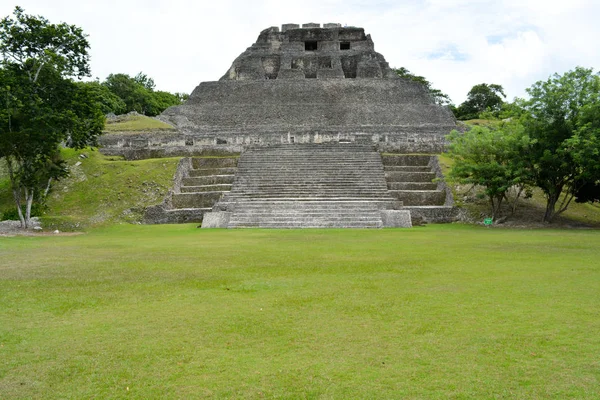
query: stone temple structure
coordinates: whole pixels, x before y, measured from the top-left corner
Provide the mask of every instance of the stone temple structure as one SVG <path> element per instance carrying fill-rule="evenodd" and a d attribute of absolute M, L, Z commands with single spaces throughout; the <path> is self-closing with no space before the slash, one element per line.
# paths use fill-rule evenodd
<path fill-rule="evenodd" d="M 407 225 L 408 214 L 427 220 L 447 220 L 452 218 L 449 193 L 442 185 L 431 181 L 440 175 L 436 158 L 429 156 L 396 156 L 390 159 L 380 153 L 439 153 L 445 145 L 445 136 L 456 127 L 456 121 L 449 110 L 434 103 L 423 85 L 399 78 L 381 55 L 375 51 L 372 39 L 362 28 L 343 27 L 339 24 L 288 24 L 263 30 L 254 44 L 241 54 L 219 81 L 200 83 L 185 104 L 167 109 L 159 118 L 177 127 L 175 132 L 113 134 L 102 139 L 103 153 L 123 155 L 131 159 L 168 156 L 199 156 L 211 154 L 241 154 L 240 158 L 204 159 L 184 159 L 180 165 L 173 190 L 163 204 L 148 211 L 148 222 L 204 221 L 203 226 L 323 227 L 328 226 L 371 227 Z M 431 207 L 419 210 L 409 207 Z"/>

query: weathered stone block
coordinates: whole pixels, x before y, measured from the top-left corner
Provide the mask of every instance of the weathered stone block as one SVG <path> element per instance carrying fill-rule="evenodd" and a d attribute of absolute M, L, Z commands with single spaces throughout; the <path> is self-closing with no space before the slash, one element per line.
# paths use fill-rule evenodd
<path fill-rule="evenodd" d="M 204 219 L 203 217 L 201 228 L 227 228 L 231 215 L 231 213 L 221 211 L 217 212 L 209 212 L 204 214 Z"/>
<path fill-rule="evenodd" d="M 299 29 L 300 27 L 300 25 L 298 24 L 283 24 L 282 27 L 281 32 L 284 33 L 288 31 L 288 30 L 295 29 Z"/>
<path fill-rule="evenodd" d="M 411 216 L 410 211 L 404 210 L 384 210 L 380 212 L 383 224 L 383 227 L 401 227 L 408 228 L 412 227 Z"/>

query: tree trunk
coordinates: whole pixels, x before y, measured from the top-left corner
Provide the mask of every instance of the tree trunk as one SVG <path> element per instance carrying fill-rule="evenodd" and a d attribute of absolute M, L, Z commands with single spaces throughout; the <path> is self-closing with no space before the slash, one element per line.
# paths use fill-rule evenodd
<path fill-rule="evenodd" d="M 21 228 L 27 228 L 27 224 L 25 219 L 23 215 L 21 204 L 21 197 L 20 190 L 18 189 L 14 189 L 13 187 L 13 195 L 17 208 L 17 210 L 21 224 Z"/>
<path fill-rule="evenodd" d="M 45 189 L 43 198 L 45 199 L 48 195 L 49 191 L 51 187 L 52 177 L 50 177 L 48 181 L 47 185 Z"/>
<path fill-rule="evenodd" d="M 12 156 L 6 155 L 5 160 L 9 174 L 10 181 L 14 198 L 18 213 L 21 224 L 21 228 L 26 228 L 27 224 L 22 212 L 21 203 L 21 194 L 19 185 L 17 183 L 17 179 L 14 172 Z"/>
<path fill-rule="evenodd" d="M 558 195 L 552 194 L 551 195 L 547 195 L 547 201 L 546 210 L 544 215 L 543 222 L 550 223 L 556 215 L 555 211 L 555 207 L 558 200 Z"/>
<path fill-rule="evenodd" d="M 490 200 L 492 208 L 492 218 L 495 222 L 496 221 L 500 215 L 501 211 L 501 206 L 503 198 L 503 196 L 494 197 L 490 196 Z"/>
<path fill-rule="evenodd" d="M 28 190 L 26 187 L 25 191 L 26 199 L 26 216 L 25 214 L 26 227 L 29 227 L 31 224 L 31 210 L 33 201 L 34 193 L 34 189 Z"/>

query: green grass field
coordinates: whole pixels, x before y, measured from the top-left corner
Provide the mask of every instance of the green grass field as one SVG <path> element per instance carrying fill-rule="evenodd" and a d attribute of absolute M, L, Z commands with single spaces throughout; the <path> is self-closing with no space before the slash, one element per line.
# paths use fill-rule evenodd
<path fill-rule="evenodd" d="M 80 236 L 0 238 L 0 398 L 27 398 L 335 398 L 541 399 L 600 399 L 600 230 L 514 230 L 439 224 L 404 230 L 199 230 L 193 225 L 155 226 L 122 225 L 96 229 Z"/>

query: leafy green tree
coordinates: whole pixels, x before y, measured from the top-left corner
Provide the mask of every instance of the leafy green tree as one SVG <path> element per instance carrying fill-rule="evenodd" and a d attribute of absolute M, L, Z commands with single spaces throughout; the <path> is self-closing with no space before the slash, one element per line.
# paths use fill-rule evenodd
<path fill-rule="evenodd" d="M 150 91 L 153 91 L 155 88 L 155 83 L 153 79 L 149 77 L 145 74 L 141 72 L 139 72 L 133 79 L 134 79 L 134 81 L 141 85 L 145 88 Z"/>
<path fill-rule="evenodd" d="M 111 113 L 118 115 L 126 112 L 126 104 L 122 99 L 110 91 L 106 86 L 101 84 L 97 81 L 93 81 L 91 82 L 77 82 L 78 85 L 82 87 L 87 87 L 90 94 L 94 99 L 94 100 L 99 106 L 105 115 Z"/>
<path fill-rule="evenodd" d="M 575 183 L 575 201 L 579 203 L 590 202 L 600 202 L 600 103 L 586 104 L 581 111 L 579 125 L 573 137 L 567 140 L 567 146 L 569 146 L 576 164 L 580 166 L 580 175 Z"/>
<path fill-rule="evenodd" d="M 125 112 L 135 111 L 142 114 L 147 114 L 148 109 L 153 108 L 151 92 L 145 87 L 127 74 L 122 74 L 110 74 L 102 84 L 112 93 L 121 99 L 125 104 Z"/>
<path fill-rule="evenodd" d="M 94 143 L 104 124 L 104 118 L 101 110 L 91 98 L 90 91 L 87 87 L 77 85 L 69 78 L 89 75 L 88 42 L 82 30 L 76 26 L 65 24 L 51 24 L 44 17 L 24 14 L 23 9 L 16 7 L 12 17 L 6 17 L 0 21 L 0 155 L 6 164 L 17 209 L 23 227 L 29 227 L 33 200 L 51 179 L 60 179 L 68 173 L 64 161 L 60 159 L 59 147 L 62 142 L 77 149 Z"/>
<path fill-rule="evenodd" d="M 420 83 L 425 86 L 425 87 L 436 104 L 441 105 L 452 105 L 452 101 L 449 96 L 438 89 L 433 88 L 431 83 L 425 77 L 416 75 L 412 73 L 404 67 L 400 67 L 400 68 L 393 69 L 395 73 L 402 78 L 410 80 L 416 82 Z"/>
<path fill-rule="evenodd" d="M 496 113 L 500 111 L 506 97 L 502 85 L 481 83 L 483 84 L 474 85 L 467 95 L 467 100 L 460 105 L 455 112 L 458 119 L 465 120 L 474 119 L 478 118 L 480 113 L 487 111 L 496 112 Z"/>
<path fill-rule="evenodd" d="M 543 221 L 550 222 L 558 215 L 566 210 L 572 200 L 582 188 L 595 184 L 598 180 L 600 145 L 599 147 L 600 76 L 591 69 L 579 67 L 562 75 L 555 74 L 545 81 L 539 81 L 526 91 L 531 98 L 523 103 L 526 114 L 521 118 L 527 133 L 532 139 L 532 145 L 525 156 L 532 175 L 532 182 L 542 190 L 545 195 L 547 203 Z"/>
<path fill-rule="evenodd" d="M 182 95 L 172 94 L 168 92 L 158 91 L 154 91 L 155 85 L 154 80 L 141 72 L 134 77 L 124 74 L 110 74 L 102 84 L 112 93 L 121 99 L 125 105 L 125 112 L 135 111 L 142 114 L 150 116 L 154 116 L 159 114 L 167 108 L 174 105 L 178 105 L 182 103 Z"/>
<path fill-rule="evenodd" d="M 153 115 L 158 115 L 167 108 L 171 106 L 181 104 L 180 98 L 175 94 L 163 91 L 153 91 L 154 103 L 156 105 L 155 114 Z"/>
<path fill-rule="evenodd" d="M 450 141 L 447 152 L 454 162 L 449 174 L 450 179 L 462 184 L 482 187 L 490 203 L 492 218 L 497 219 L 500 214 L 503 201 L 509 199 L 508 193 L 512 188 L 516 188 L 516 195 L 513 200 L 513 213 L 519 196 L 527 191 L 528 171 L 522 159 L 522 154 L 527 151 L 530 145 L 530 139 L 525 135 L 523 126 L 517 123 L 504 123 L 497 129 L 476 126 L 464 133 L 455 130 L 446 138 Z"/>

